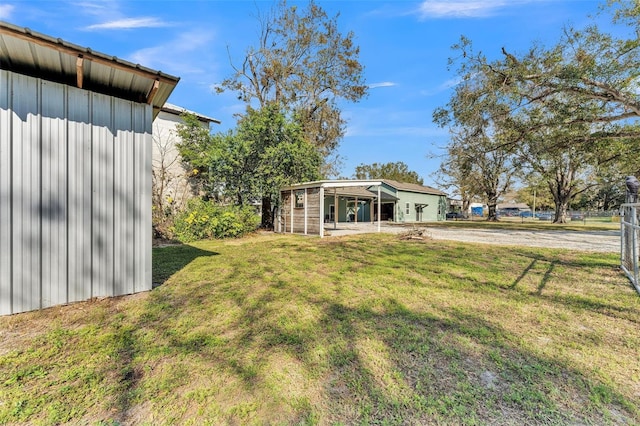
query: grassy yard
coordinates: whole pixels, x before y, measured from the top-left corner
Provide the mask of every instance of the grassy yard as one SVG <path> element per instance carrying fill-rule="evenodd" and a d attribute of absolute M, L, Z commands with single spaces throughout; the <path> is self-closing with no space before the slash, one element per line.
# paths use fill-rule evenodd
<path fill-rule="evenodd" d="M 466 244 L 441 241 L 404 241 L 388 233 L 324 239 L 264 234 L 235 241 L 213 241 L 154 249 L 154 275 L 157 286 L 152 292 L 107 300 L 98 300 L 0 319 L 0 424 L 55 424 L 67 422 L 86 424 L 244 424 L 640 424 L 640 299 L 619 269 L 617 255 Z"/>

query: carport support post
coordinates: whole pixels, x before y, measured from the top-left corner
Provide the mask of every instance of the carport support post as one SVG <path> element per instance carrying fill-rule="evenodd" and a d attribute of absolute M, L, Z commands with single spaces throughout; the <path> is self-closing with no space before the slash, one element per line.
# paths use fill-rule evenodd
<path fill-rule="evenodd" d="M 319 219 L 320 223 L 319 232 L 320 238 L 323 238 L 324 234 L 324 187 L 320 185 L 319 192 Z"/>
<path fill-rule="evenodd" d="M 337 193 L 337 189 L 335 187 L 334 190 L 334 229 L 337 229 L 337 222 L 339 214 L 339 209 Z"/>
<path fill-rule="evenodd" d="M 290 213 L 291 211 L 290 218 L 290 233 L 293 234 L 294 232 L 293 228 L 294 220 L 294 202 L 295 192 L 292 188 L 290 198 Z"/>
<path fill-rule="evenodd" d="M 370 221 L 372 225 L 374 222 L 374 203 L 372 198 L 371 200 L 370 198 L 369 203 Z"/>
<path fill-rule="evenodd" d="M 277 222 L 277 228 L 276 232 L 281 233 L 282 231 L 282 220 L 281 213 L 282 207 L 281 209 L 282 203 L 282 191 L 279 191 L 278 206 L 278 214 L 276 214 Z"/>
<path fill-rule="evenodd" d="M 378 226 L 377 224 L 378 232 L 382 231 L 381 230 L 381 185 L 379 185 L 378 188 L 378 192 L 377 196 L 378 196 L 377 212 Z"/>
<path fill-rule="evenodd" d="M 304 191 L 304 234 L 307 235 L 308 223 L 308 218 L 307 220 L 308 215 L 307 202 L 307 188 L 305 188 Z"/>
<path fill-rule="evenodd" d="M 355 202 L 355 208 L 354 206 L 355 214 L 355 222 L 357 225 L 358 221 L 358 199 L 356 195 Z"/>

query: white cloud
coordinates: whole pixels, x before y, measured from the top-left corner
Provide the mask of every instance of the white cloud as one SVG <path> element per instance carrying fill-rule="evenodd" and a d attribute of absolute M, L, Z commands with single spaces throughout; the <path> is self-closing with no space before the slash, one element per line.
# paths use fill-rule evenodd
<path fill-rule="evenodd" d="M 153 17 L 141 17 L 139 18 L 125 18 L 92 25 L 85 28 L 88 30 L 119 29 L 148 28 L 166 27 L 171 25 L 171 24 Z"/>
<path fill-rule="evenodd" d="M 9 19 L 14 9 L 14 6 L 8 4 L 4 5 L 0 4 L 0 19 Z"/>
<path fill-rule="evenodd" d="M 79 2 L 77 3 L 72 3 L 72 7 L 81 9 L 83 13 L 96 16 L 101 16 L 104 20 L 105 16 L 105 13 L 111 13 L 115 12 L 119 7 L 115 4 L 104 2 L 100 3 L 84 2 Z"/>
<path fill-rule="evenodd" d="M 423 96 L 430 96 L 435 95 L 454 87 L 461 83 L 462 79 L 459 77 L 454 78 L 446 80 L 446 81 L 439 85 L 434 89 L 421 90 L 420 93 Z"/>
<path fill-rule="evenodd" d="M 392 82 L 381 82 L 379 83 L 373 83 L 368 85 L 368 88 L 372 89 L 376 88 L 385 87 L 392 87 L 397 85 L 396 83 Z"/>
<path fill-rule="evenodd" d="M 421 18 L 425 19 L 432 18 L 456 18 L 485 17 L 493 15 L 500 9 L 508 6 L 512 6 L 522 2 L 515 1 L 495 0 L 454 0 L 450 1 L 444 0 L 424 0 L 419 7 L 418 12 Z"/>
<path fill-rule="evenodd" d="M 198 29 L 180 34 L 174 39 L 168 42 L 152 47 L 141 49 L 129 55 L 128 60 L 142 65 L 148 67 L 179 75 L 188 74 L 200 73 L 204 72 L 204 68 L 210 66 L 205 55 L 197 54 L 192 53 L 205 51 L 213 38 L 213 33 Z M 197 61 L 201 59 L 199 63 Z"/>

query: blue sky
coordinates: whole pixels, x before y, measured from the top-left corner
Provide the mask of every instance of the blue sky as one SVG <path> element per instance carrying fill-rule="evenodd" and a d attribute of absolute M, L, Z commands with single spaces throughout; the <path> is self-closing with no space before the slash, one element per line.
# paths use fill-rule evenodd
<path fill-rule="evenodd" d="M 424 178 L 426 184 L 434 185 L 431 175 L 438 167 L 440 160 L 428 154 L 440 154 L 448 139 L 447 131 L 432 124 L 432 110 L 447 103 L 455 82 L 455 74 L 447 69 L 447 60 L 452 54 L 451 46 L 463 35 L 471 39 L 475 48 L 490 57 L 498 57 L 502 46 L 513 52 L 524 51 L 534 42 L 550 44 L 557 40 L 566 24 L 582 26 L 589 22 L 589 15 L 596 13 L 601 2 L 594 0 L 481 0 L 353 1 L 316 1 L 331 16 L 340 13 L 338 21 L 342 32 L 353 31 L 361 51 L 360 58 L 370 90 L 368 96 L 356 104 L 343 104 L 343 111 L 348 123 L 346 134 L 340 145 L 339 153 L 344 160 L 340 175 L 350 177 L 359 163 L 403 161 Z M 214 126 L 213 131 L 225 131 L 236 126 L 234 113 L 243 112 L 244 106 L 233 93 L 216 94 L 212 87 L 231 74 L 230 57 L 238 64 L 248 46 L 255 45 L 259 31 L 256 14 L 270 10 L 272 1 L 145 0 L 71 1 L 0 1 L 0 19 L 33 30 L 180 77 L 180 82 L 168 102 L 222 120 L 222 125 Z"/>

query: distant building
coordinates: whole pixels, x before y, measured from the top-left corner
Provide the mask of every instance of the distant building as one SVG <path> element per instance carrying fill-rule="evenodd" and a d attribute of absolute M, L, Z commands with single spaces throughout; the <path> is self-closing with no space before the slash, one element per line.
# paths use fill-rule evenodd
<path fill-rule="evenodd" d="M 508 202 L 510 203 L 501 203 L 496 205 L 496 210 L 499 215 L 506 216 L 520 216 L 521 213 L 527 212 L 531 212 L 531 208 L 525 203 Z"/>
<path fill-rule="evenodd" d="M 203 115 L 166 102 L 153 122 L 153 182 L 154 208 L 164 207 L 181 208 L 186 201 L 196 195 L 190 185 L 187 171 L 184 167 L 176 145 L 180 141 L 176 126 L 183 123 L 182 114 L 187 113 L 193 114 L 203 127 L 209 130 L 211 123 L 220 124 L 220 120 Z"/>
<path fill-rule="evenodd" d="M 281 219 L 280 232 L 312 234 L 323 236 L 324 223 L 389 221 L 398 222 L 428 222 L 446 220 L 447 197 L 444 192 L 427 186 L 404 183 L 386 179 L 379 180 L 328 180 L 302 183 L 282 188 L 280 192 Z"/>

